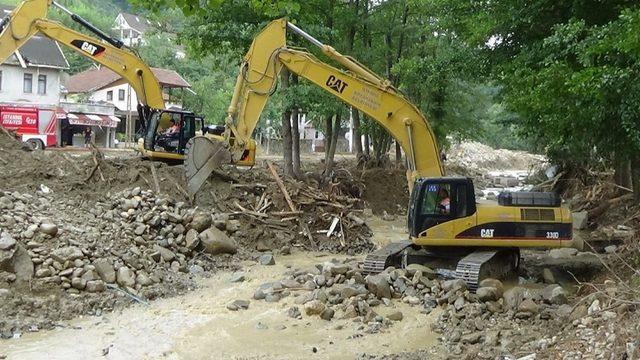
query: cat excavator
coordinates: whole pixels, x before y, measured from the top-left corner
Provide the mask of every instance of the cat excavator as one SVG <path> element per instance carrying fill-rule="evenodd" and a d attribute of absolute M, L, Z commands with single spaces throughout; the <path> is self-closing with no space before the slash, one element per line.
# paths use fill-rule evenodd
<path fill-rule="evenodd" d="M 41 34 L 112 70 L 128 82 L 136 92 L 139 103 L 137 108 L 141 123 L 143 136 L 138 148 L 144 157 L 165 161 L 183 161 L 186 143 L 201 129 L 205 130 L 202 118 L 189 111 L 165 109 L 162 88 L 150 67 L 131 49 L 125 46 L 123 42 L 108 35 L 84 19 L 52 0 L 24 0 L 6 17 L 0 21 L 0 63 L 4 62 L 17 50 L 32 37 Z M 98 39 L 68 28 L 57 22 L 47 19 L 48 10 L 52 5 L 67 14 L 77 23 L 98 37 Z M 173 132 L 169 131 L 172 124 L 176 125 Z"/>
<path fill-rule="evenodd" d="M 497 202 L 476 200 L 472 179 L 461 177 L 446 177 L 441 163 L 435 136 L 429 124 L 420 110 L 389 82 L 353 59 L 324 44 L 285 19 L 280 19 L 272 22 L 256 36 L 241 65 L 227 117 L 222 141 L 203 136 L 196 136 L 187 143 L 185 163 L 189 190 L 194 194 L 215 168 L 223 163 L 251 165 L 255 158 L 255 144 L 251 137 L 268 98 L 274 92 L 280 71 L 285 68 L 361 111 L 386 129 L 401 146 L 407 158 L 407 177 L 411 194 L 408 209 L 409 240 L 390 244 L 366 256 L 363 269 L 369 273 L 379 273 L 389 266 L 405 267 L 413 263 L 428 265 L 443 277 L 463 279 L 471 289 L 477 288 L 480 281 L 486 277 L 503 278 L 519 266 L 521 248 L 540 248 L 573 247 L 571 215 L 556 194 L 537 192 L 507 192 L 500 194 Z M 323 54 L 344 69 L 339 69 L 319 59 L 307 51 L 286 46 L 287 30 L 301 36 L 319 48 Z"/>

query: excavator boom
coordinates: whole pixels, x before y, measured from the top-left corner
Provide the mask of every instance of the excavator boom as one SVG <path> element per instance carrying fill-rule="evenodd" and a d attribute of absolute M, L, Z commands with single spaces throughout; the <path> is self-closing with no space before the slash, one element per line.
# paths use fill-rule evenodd
<path fill-rule="evenodd" d="M 241 65 L 231 103 L 228 110 L 226 140 L 231 152 L 232 161 L 237 161 L 245 152 L 246 145 L 251 142 L 251 138 L 267 100 L 275 88 L 279 73 L 283 67 L 308 80 L 339 99 L 363 112 L 383 126 L 399 143 L 407 155 L 408 165 L 407 178 L 411 189 L 414 180 L 420 177 L 441 177 L 444 173 L 440 161 L 438 148 L 434 134 L 421 112 L 396 89 L 385 80 L 355 61 L 341 54 L 331 47 L 322 43 L 283 18 L 272 22 L 256 36 Z M 288 48 L 286 44 L 287 29 L 292 30 L 320 48 L 325 55 L 342 65 L 346 70 L 341 70 L 318 59 L 309 52 Z M 188 161 L 186 165 L 190 192 L 195 193 L 210 173 L 211 166 L 198 168 Z M 191 154 L 199 153 L 188 145 Z M 212 154 L 213 149 L 201 150 Z"/>

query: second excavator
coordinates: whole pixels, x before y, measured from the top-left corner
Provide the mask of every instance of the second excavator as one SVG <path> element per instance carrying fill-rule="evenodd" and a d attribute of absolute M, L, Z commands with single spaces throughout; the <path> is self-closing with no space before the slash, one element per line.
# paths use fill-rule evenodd
<path fill-rule="evenodd" d="M 187 158 L 185 162 L 190 192 L 197 191 L 214 168 L 225 162 L 238 164 L 254 158 L 255 145 L 251 137 L 268 98 L 274 91 L 280 70 L 285 68 L 363 112 L 387 130 L 401 146 L 407 158 L 407 177 L 411 194 L 408 206 L 408 241 L 390 244 L 365 257 L 364 270 L 371 273 L 380 272 L 390 266 L 403 267 L 413 263 L 427 264 L 443 277 L 464 279 L 472 290 L 486 277 L 502 278 L 519 266 L 521 248 L 573 247 L 571 213 L 562 206 L 560 198 L 555 193 L 527 192 L 502 193 L 497 201 L 476 201 L 472 179 L 445 176 L 434 134 L 423 114 L 412 103 L 387 81 L 353 59 L 322 43 L 285 19 L 272 22 L 256 36 L 241 65 L 225 125 L 224 141 L 220 142 L 206 137 L 194 137 L 187 145 Z M 307 51 L 287 47 L 287 29 L 298 34 L 319 48 L 323 54 L 344 68 L 339 69 L 320 60 Z"/>
<path fill-rule="evenodd" d="M 24 0 L 9 15 L 0 21 L 0 62 L 4 61 L 32 37 L 41 34 L 112 70 L 128 82 L 134 90 L 139 101 L 138 108 L 142 137 L 139 148 L 143 156 L 153 159 L 167 161 L 183 161 L 186 142 L 195 136 L 200 129 L 204 132 L 203 119 L 190 111 L 165 109 L 165 104 L 161 87 L 151 68 L 132 50 L 126 47 L 123 42 L 108 35 L 81 17 L 73 13 L 63 6 L 52 0 Z M 67 14 L 77 23 L 98 37 L 97 39 L 68 28 L 62 24 L 48 19 L 48 10 L 52 5 Z M 176 125 L 171 132 L 171 124 Z"/>

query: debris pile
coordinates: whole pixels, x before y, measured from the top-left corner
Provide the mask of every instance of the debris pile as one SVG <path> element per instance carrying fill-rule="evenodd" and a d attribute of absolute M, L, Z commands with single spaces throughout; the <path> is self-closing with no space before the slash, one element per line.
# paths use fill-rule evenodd
<path fill-rule="evenodd" d="M 23 283 L 29 282 L 32 288 L 42 291 L 63 290 L 56 293 L 64 297 L 82 293 L 100 293 L 111 289 L 140 302 L 181 291 L 195 286 L 191 278 L 191 274 L 200 274 L 220 268 L 230 268 L 234 262 L 231 257 L 213 255 L 237 253 L 238 248 L 232 236 L 238 225 L 236 220 L 214 221 L 212 216 L 165 197 L 158 197 L 152 192 L 137 188 L 107 197 L 105 201 L 87 204 L 81 200 L 61 199 L 44 185 L 35 195 L 0 191 L 0 226 L 3 230 L 0 234 L 0 288 L 7 288 L 5 296 L 15 290 L 19 294 Z M 5 333 L 19 330 L 19 324 L 7 324 L 7 328 L 0 329 Z"/>

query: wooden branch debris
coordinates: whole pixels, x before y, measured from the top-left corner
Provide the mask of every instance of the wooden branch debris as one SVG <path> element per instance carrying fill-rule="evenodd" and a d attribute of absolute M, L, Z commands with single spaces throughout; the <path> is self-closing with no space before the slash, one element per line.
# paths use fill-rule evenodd
<path fill-rule="evenodd" d="M 297 210 L 291 199 L 291 198 L 282 180 L 278 174 L 277 174 L 276 170 L 271 162 L 267 162 L 268 167 L 276 182 L 282 192 L 291 211 L 297 211 Z"/>

